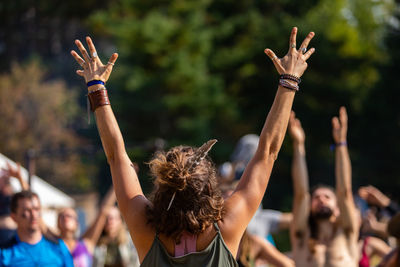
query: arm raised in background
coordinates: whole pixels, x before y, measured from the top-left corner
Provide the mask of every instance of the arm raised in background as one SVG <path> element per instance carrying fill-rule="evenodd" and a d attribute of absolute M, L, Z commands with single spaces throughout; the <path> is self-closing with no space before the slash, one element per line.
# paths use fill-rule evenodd
<path fill-rule="evenodd" d="M 22 177 L 21 167 L 20 163 L 17 163 L 17 167 L 12 167 L 10 163 L 8 162 L 6 162 L 7 168 L 1 170 L 4 172 L 5 176 L 9 178 L 11 177 L 15 177 L 19 182 L 21 186 L 21 190 L 29 190 L 29 185 Z"/>
<path fill-rule="evenodd" d="M 106 105 L 98 106 L 95 110 L 96 122 L 102 143 L 111 171 L 113 183 L 120 210 L 126 222 L 140 258 L 143 259 L 151 245 L 155 234 L 154 229 L 147 225 L 146 210 L 146 206 L 151 204 L 143 194 L 138 178 L 131 161 L 127 155 L 122 135 L 115 117 L 110 105 Z M 83 70 L 77 70 L 77 74 L 85 78 L 86 83 L 94 80 L 107 81 L 111 73 L 114 64 L 118 57 L 118 54 L 114 53 L 110 58 L 107 64 L 103 64 L 97 55 L 95 47 L 90 37 L 86 37 L 86 41 L 90 51 L 90 55 L 80 41 L 76 39 L 75 43 L 83 57 L 79 56 L 75 51 L 71 51 L 71 54 L 80 65 L 82 66 Z M 93 93 L 97 90 L 101 89 L 102 85 L 96 84 L 88 87 L 89 93 Z"/>
<path fill-rule="evenodd" d="M 275 98 L 261 133 L 258 147 L 255 154 L 247 166 L 234 193 L 225 201 L 226 214 L 222 223 L 221 221 L 221 229 L 224 239 L 234 256 L 236 252 L 237 246 L 244 231 L 255 212 L 260 204 L 267 186 L 273 166 L 283 141 L 286 131 L 295 93 L 295 90 L 291 90 L 279 85 Z M 291 33 L 289 45 L 289 51 L 283 58 L 279 59 L 269 48 L 264 51 L 272 60 L 279 74 L 289 74 L 301 77 L 307 67 L 306 61 L 314 51 L 313 47 L 308 52 L 303 53 L 310 41 L 314 37 L 314 33 L 309 33 L 298 50 L 296 48 L 296 40 L 297 28 L 293 28 Z"/>
<path fill-rule="evenodd" d="M 116 199 L 115 193 L 113 187 L 111 186 L 103 200 L 98 213 L 92 224 L 88 228 L 81 238 L 85 243 L 90 253 L 93 254 L 96 245 L 105 226 L 109 209 L 115 205 Z"/>
<path fill-rule="evenodd" d="M 295 265 L 292 259 L 291 259 L 287 256 L 281 252 L 273 245 L 268 241 L 265 239 L 255 235 L 251 235 L 250 237 L 254 243 L 254 245 L 257 249 L 257 254 L 255 255 L 255 259 L 261 259 L 266 261 L 274 266 L 279 267 L 294 267 Z"/>
<path fill-rule="evenodd" d="M 344 229 L 354 234 L 358 233 L 359 225 L 356 209 L 353 198 L 352 187 L 352 175 L 351 164 L 347 144 L 348 116 L 345 107 L 341 107 L 339 111 L 339 117 L 334 117 L 332 120 L 332 132 L 335 145 L 335 165 L 336 187 L 336 192 L 338 204 L 340 212 L 339 222 Z"/>
<path fill-rule="evenodd" d="M 310 209 L 309 179 L 306 162 L 305 141 L 305 134 L 301 124 L 300 120 L 295 117 L 295 113 L 292 111 L 289 122 L 289 133 L 293 141 L 293 158 L 291 171 L 292 175 L 294 191 L 293 206 L 293 220 L 291 226 L 291 239 L 300 237 L 303 235 L 308 226 L 308 220 Z"/>

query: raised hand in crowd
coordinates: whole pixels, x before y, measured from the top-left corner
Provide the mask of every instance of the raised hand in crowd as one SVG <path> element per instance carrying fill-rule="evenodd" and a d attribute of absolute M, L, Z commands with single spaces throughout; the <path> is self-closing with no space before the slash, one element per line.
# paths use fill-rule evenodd
<path fill-rule="evenodd" d="M 289 125 L 288 131 L 292 139 L 294 144 L 304 144 L 305 140 L 305 133 L 302 127 L 300 120 L 297 117 L 296 119 L 295 113 L 296 112 L 292 111 L 290 116 Z"/>
<path fill-rule="evenodd" d="M 148 199 L 144 196 L 136 173 L 126 152 L 122 135 L 111 108 L 104 84 L 108 79 L 118 54 L 113 54 L 106 65 L 102 64 L 98 58 L 96 50 L 91 39 L 86 37 L 90 55 L 79 40 L 75 42 L 83 57 L 72 51 L 71 53 L 84 70 L 77 70 L 77 74 L 84 77 L 88 87 L 91 106 L 96 115 L 96 121 L 103 146 L 111 171 L 114 186 L 120 209 L 126 221 L 143 266 L 169 265 L 176 259 L 171 257 L 179 251 L 177 245 L 179 239 L 186 238 L 183 234 L 188 233 L 196 239 L 193 250 L 204 250 L 216 238 L 225 242 L 217 257 L 204 257 L 199 254 L 193 253 L 186 257 L 187 264 L 210 265 L 217 260 L 231 266 L 235 266 L 236 262 L 232 255 L 236 255 L 242 235 L 261 202 L 273 167 L 284 138 L 295 93 L 299 89 L 298 84 L 302 75 L 307 67 L 306 61 L 315 50 L 306 48 L 315 33 L 310 33 L 297 51 L 296 47 L 297 28 L 292 28 L 288 53 L 282 58 L 278 58 L 272 50 L 266 48 L 265 53 L 270 57 L 281 76 L 277 93 L 261 133 L 256 153 L 247 166 L 234 193 L 225 202 L 218 193 L 215 173 L 212 162 L 205 157 L 216 140 L 211 140 L 200 148 L 184 147 L 176 147 L 165 153 L 159 152 L 150 163 L 150 168 L 155 179 L 154 198 Z M 192 209 L 199 206 L 203 207 L 200 209 Z M 190 219 L 186 214 L 191 214 Z"/>
<path fill-rule="evenodd" d="M 22 178 L 22 174 L 20 162 L 19 164 L 18 162 L 16 167 L 14 167 L 8 162 L 6 162 L 6 168 L 2 168 L 1 170 L 3 174 L 3 177 L 4 181 L 5 181 L 13 177 L 17 179 L 21 186 L 21 190 L 29 190 L 29 186 L 27 182 Z"/>
<path fill-rule="evenodd" d="M 339 115 L 337 118 L 336 116 L 332 118 L 332 134 L 335 144 L 341 146 L 339 145 L 346 146 L 347 144 L 347 140 L 348 120 L 347 112 L 345 108 L 346 107 L 340 107 L 339 111 Z"/>
<path fill-rule="evenodd" d="M 118 57 L 118 53 L 113 53 L 109 59 L 108 64 L 103 64 L 98 56 L 94 45 L 90 37 L 86 37 L 86 41 L 89 47 L 90 55 L 88 53 L 82 43 L 78 40 L 74 41 L 81 53 L 82 57 L 77 54 L 76 51 L 71 51 L 71 54 L 83 69 L 75 71 L 76 73 L 84 78 L 86 83 L 90 82 L 88 81 L 99 80 L 105 82 L 103 83 L 107 82 L 112 71 L 112 69 Z"/>
<path fill-rule="evenodd" d="M 380 222 L 375 215 L 371 210 L 367 210 L 367 214 L 363 219 L 363 225 L 362 231 L 372 234 L 377 235 L 382 238 L 387 238 L 388 234 L 387 233 L 387 222 Z"/>
<path fill-rule="evenodd" d="M 388 197 L 375 187 L 371 185 L 368 186 L 360 187 L 358 191 L 359 196 L 363 199 L 370 205 L 374 205 L 383 208 L 389 206 L 391 199 Z"/>

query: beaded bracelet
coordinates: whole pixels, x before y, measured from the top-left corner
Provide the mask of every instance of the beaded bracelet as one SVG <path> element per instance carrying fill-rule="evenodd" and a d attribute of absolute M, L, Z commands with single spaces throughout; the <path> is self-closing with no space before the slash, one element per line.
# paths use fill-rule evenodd
<path fill-rule="evenodd" d="M 280 79 L 286 79 L 294 81 L 298 83 L 299 85 L 301 82 L 301 78 L 294 75 L 288 74 L 281 74 L 280 77 Z"/>

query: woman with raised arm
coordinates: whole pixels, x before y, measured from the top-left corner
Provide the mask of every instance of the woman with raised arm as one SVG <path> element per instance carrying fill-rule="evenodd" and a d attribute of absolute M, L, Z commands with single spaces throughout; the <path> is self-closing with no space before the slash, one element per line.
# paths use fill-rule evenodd
<path fill-rule="evenodd" d="M 87 267 L 92 266 L 94 249 L 100 237 L 107 220 L 107 215 L 110 209 L 114 206 L 116 199 L 113 187 L 111 187 L 108 191 L 102 202 L 100 209 L 95 219 L 81 237 L 80 239 L 76 239 L 76 233 L 78 229 L 78 217 L 76 211 L 71 208 L 65 208 L 60 211 L 58 215 L 58 227 L 60 234 L 59 238 L 61 238 L 67 246 L 73 258 L 74 266 L 77 267 Z"/>
<path fill-rule="evenodd" d="M 216 172 L 210 159 L 205 156 L 216 140 L 211 140 L 199 148 L 184 146 L 175 147 L 166 152 L 157 153 L 149 163 L 151 172 L 155 178 L 154 190 L 150 199 L 144 196 L 138 179 L 126 152 L 122 136 L 111 108 L 104 83 L 108 80 L 118 55 L 114 53 L 106 65 L 101 63 L 91 39 L 86 37 L 89 53 L 78 39 L 75 42 L 83 57 L 74 51 L 70 53 L 82 67 L 76 74 L 84 77 L 88 87 L 88 95 L 91 105 L 91 109 L 95 112 L 98 129 L 111 171 L 114 187 L 121 212 L 125 219 L 140 259 L 142 266 L 237 266 L 235 258 L 242 235 L 261 202 L 275 161 L 284 138 L 293 101 L 301 77 L 307 67 L 306 61 L 314 51 L 313 48 L 307 51 L 307 47 L 314 34 L 310 32 L 299 48 L 296 48 L 296 40 L 297 28 L 293 28 L 291 33 L 288 53 L 282 58 L 278 58 L 269 48 L 264 51 L 271 58 L 280 76 L 278 90 L 262 131 L 256 153 L 247 166 L 234 193 L 225 202 L 217 188 Z"/>

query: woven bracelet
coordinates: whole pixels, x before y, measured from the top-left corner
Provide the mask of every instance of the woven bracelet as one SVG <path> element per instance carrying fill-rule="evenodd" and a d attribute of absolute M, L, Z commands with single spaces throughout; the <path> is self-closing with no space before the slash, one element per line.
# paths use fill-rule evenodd
<path fill-rule="evenodd" d="M 301 82 L 301 78 L 294 75 L 288 74 L 281 74 L 280 77 L 280 79 L 285 79 L 294 81 L 298 83 L 299 85 Z"/>
<path fill-rule="evenodd" d="M 296 91 L 299 91 L 299 86 L 297 85 L 292 84 L 287 81 L 284 79 L 280 79 L 279 81 L 279 85 L 285 88 Z"/>

